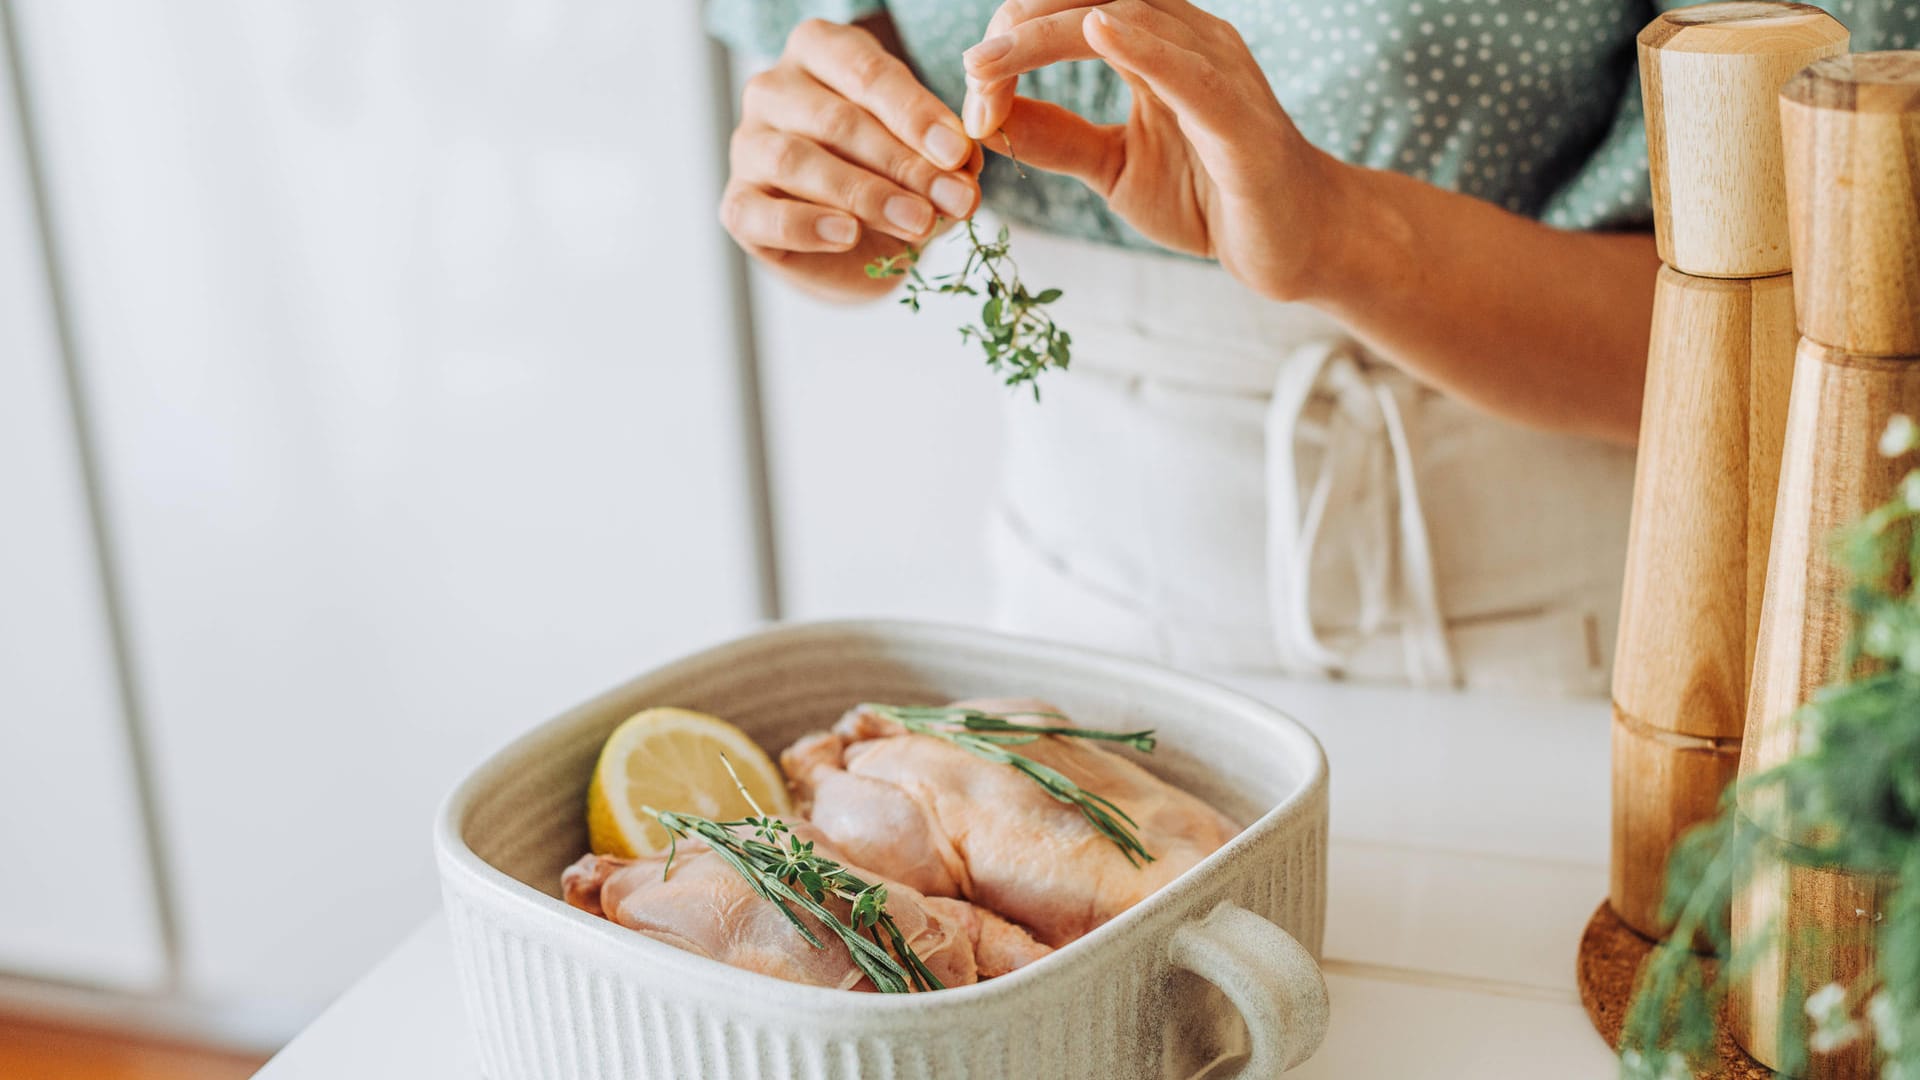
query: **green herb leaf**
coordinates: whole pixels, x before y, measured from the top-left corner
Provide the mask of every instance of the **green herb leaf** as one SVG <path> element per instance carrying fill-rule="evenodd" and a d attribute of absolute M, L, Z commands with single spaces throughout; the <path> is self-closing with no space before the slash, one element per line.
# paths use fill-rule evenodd
<path fill-rule="evenodd" d="M 1068 369 L 1071 357 L 1071 339 L 1043 309 L 1063 296 L 1059 288 L 1048 288 L 1032 294 L 1022 282 L 1009 256 L 1010 232 L 1002 225 L 992 243 L 982 240 L 973 220 L 967 220 L 960 235 L 968 243 L 968 253 L 960 271 L 936 276 L 930 284 L 916 269 L 921 251 L 913 246 L 899 254 L 877 258 L 865 267 L 868 277 L 878 279 L 907 275 L 906 294 L 900 302 L 917 313 L 926 294 L 973 297 L 985 294 L 989 299 L 981 310 L 980 326 L 962 325 L 961 339 L 979 341 L 989 368 L 995 371 L 1008 367 L 1004 381 L 1009 386 L 1032 384 L 1035 400 L 1039 399 L 1038 375 L 1048 368 Z"/>
<path fill-rule="evenodd" d="M 752 818 L 736 821 L 715 821 L 698 815 L 648 810 L 674 838 L 697 837 L 737 872 L 760 897 L 773 904 L 811 947 L 826 946 L 798 915 L 801 910 L 811 915 L 846 943 L 853 961 L 881 992 L 894 993 L 940 989 L 943 985 L 907 944 L 886 908 L 885 886 L 864 881 L 837 862 L 814 854 L 812 844 L 796 842 L 784 855 L 775 847 L 742 839 L 738 829 L 757 830 L 764 836 L 787 830 L 784 823 Z M 830 899 L 849 901 L 853 906 L 846 922 L 823 905 Z M 893 951 L 860 935 L 862 930 L 880 928 Z"/>
<path fill-rule="evenodd" d="M 720 759 L 756 815 L 737 821 L 717 821 L 697 815 L 642 808 L 670 833 L 670 851 L 663 874 L 669 873 L 679 837 L 697 837 L 741 875 L 754 893 L 774 905 L 812 948 L 827 947 L 804 922 L 795 908 L 814 916 L 847 945 L 852 960 L 883 994 L 942 989 L 942 983 L 911 948 L 886 910 L 885 885 L 863 881 L 840 863 L 815 854 L 815 844 L 792 835 L 787 823 L 764 814 L 723 754 Z M 853 907 L 846 922 L 823 905 L 830 899 L 847 900 Z M 859 931 L 872 929 L 881 940 L 871 940 Z"/>

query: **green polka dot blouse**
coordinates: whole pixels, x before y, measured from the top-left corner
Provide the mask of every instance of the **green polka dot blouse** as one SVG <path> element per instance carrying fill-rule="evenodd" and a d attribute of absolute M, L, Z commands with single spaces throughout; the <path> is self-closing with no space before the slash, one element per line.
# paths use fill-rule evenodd
<path fill-rule="evenodd" d="M 1646 150 L 1634 55 L 1634 35 L 1660 10 L 1686 3 L 1619 0 L 1196 0 L 1237 27 L 1266 72 L 1279 98 L 1309 141 L 1347 162 L 1405 173 L 1565 228 L 1648 228 L 1652 224 Z M 730 45 L 748 54 L 775 55 L 793 25 L 810 16 L 845 22 L 885 11 L 891 15 L 916 69 L 934 92 L 958 110 L 965 90 L 960 53 L 978 40 L 998 0 L 710 0 L 709 24 Z M 1018 183 L 1009 162 L 991 155 L 984 184 L 989 204 L 1004 217 L 1075 236 L 1141 248 L 1153 247 L 1105 209 L 1104 203 L 1076 181 L 1031 171 Z M 1128 105 L 1127 86 L 1098 61 L 1058 65 L 1024 77 L 1020 93 L 1064 105 L 1099 123 L 1124 120 Z M 1855 51 L 1920 46 L 1920 0 L 1833 0 L 1822 5 L 1850 28 Z"/>

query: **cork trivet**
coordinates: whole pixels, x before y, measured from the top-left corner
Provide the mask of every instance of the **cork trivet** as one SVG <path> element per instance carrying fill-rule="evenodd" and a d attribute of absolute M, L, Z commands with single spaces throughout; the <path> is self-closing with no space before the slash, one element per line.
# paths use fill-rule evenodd
<path fill-rule="evenodd" d="M 1588 923 L 1579 946 L 1576 974 L 1580 999 L 1596 1029 L 1609 1046 L 1618 1050 L 1622 1028 L 1639 972 L 1654 949 L 1654 943 L 1636 933 L 1617 917 L 1608 902 L 1602 902 Z M 1718 1067 L 1698 1074 L 1701 1080 L 1774 1080 L 1776 1073 L 1750 1058 L 1733 1039 L 1723 1010 L 1717 1039 Z M 1713 978 L 1712 963 L 1706 960 L 1707 978 Z"/>

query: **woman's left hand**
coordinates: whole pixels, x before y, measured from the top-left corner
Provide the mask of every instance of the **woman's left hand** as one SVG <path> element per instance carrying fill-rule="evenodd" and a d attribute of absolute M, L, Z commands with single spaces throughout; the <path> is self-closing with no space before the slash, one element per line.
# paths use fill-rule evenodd
<path fill-rule="evenodd" d="M 1306 142 L 1278 102 L 1264 73 L 1234 26 L 1182 0 L 1121 0 L 1090 6 L 1083 0 L 1007 0 L 994 15 L 984 39 L 965 54 L 969 90 L 962 118 L 971 136 L 1029 166 L 1078 177 L 1142 234 L 1164 247 L 1217 260 L 1237 278 L 1262 295 L 1285 300 L 1310 298 L 1318 247 L 1331 219 L 1341 165 Z M 1130 84 L 1133 110 L 1123 125 L 1096 125 L 1061 107 L 1014 96 L 1017 76 L 1061 61 L 1102 59 Z"/>

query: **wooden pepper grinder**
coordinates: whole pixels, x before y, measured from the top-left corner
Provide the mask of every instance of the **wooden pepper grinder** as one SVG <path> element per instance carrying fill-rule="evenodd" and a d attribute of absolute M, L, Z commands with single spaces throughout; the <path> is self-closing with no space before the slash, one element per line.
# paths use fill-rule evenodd
<path fill-rule="evenodd" d="M 1777 94 L 1782 84 L 1808 63 L 1846 51 L 1848 31 L 1819 8 L 1797 3 L 1730 2 L 1690 7 L 1660 15 L 1638 37 L 1658 249 L 1664 264 L 1657 282 L 1614 681 L 1612 907 L 1622 922 L 1649 939 L 1670 929 L 1659 917 L 1668 854 L 1684 830 L 1714 815 L 1721 792 L 1737 771 L 1792 367 L 1793 305 Z"/>
<path fill-rule="evenodd" d="M 1841 56 L 1815 64 L 1785 86 L 1781 99 L 1800 330 L 1767 595 L 1762 619 L 1741 774 L 1756 775 L 1796 754 L 1795 709 L 1831 679 L 1852 626 L 1845 575 L 1830 562 L 1828 538 L 1892 496 L 1912 460 L 1890 460 L 1877 452 L 1881 433 L 1897 413 L 1920 419 L 1920 129 L 1920 51 Z M 1785 1035 L 1806 1045 L 1805 996 L 1835 981 L 1863 996 L 1873 980 L 1875 943 L 1887 882 L 1791 859 L 1791 843 L 1811 839 L 1773 803 L 1748 792 L 1740 802 L 1742 828 L 1766 830 L 1754 870 L 1736 893 L 1732 926 L 1735 954 L 1764 949 L 1750 977 L 1733 987 L 1733 1035 L 1754 1058 L 1778 1069 Z M 1878 1075 L 1870 1039 L 1858 1039 L 1834 1052 L 1810 1054 L 1804 1076 L 1867 1080 Z M 1782 1002 L 1797 1033 L 1781 1030 Z"/>

